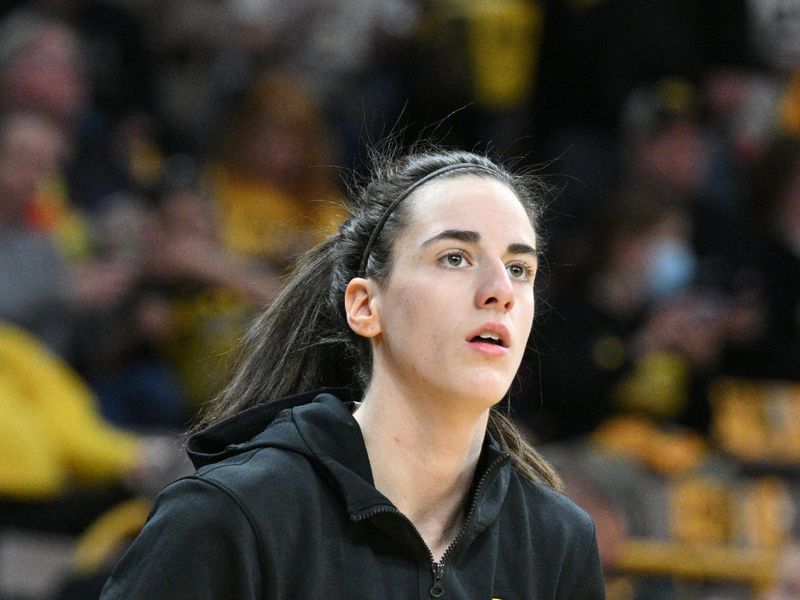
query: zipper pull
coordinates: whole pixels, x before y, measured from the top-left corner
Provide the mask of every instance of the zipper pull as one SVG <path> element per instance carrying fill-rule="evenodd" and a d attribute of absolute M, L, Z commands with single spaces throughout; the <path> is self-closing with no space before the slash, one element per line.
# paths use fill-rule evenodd
<path fill-rule="evenodd" d="M 430 592 L 431 598 L 440 598 L 444 593 L 443 581 L 444 573 L 444 564 L 437 562 L 432 562 L 433 580 L 433 584 Z"/>

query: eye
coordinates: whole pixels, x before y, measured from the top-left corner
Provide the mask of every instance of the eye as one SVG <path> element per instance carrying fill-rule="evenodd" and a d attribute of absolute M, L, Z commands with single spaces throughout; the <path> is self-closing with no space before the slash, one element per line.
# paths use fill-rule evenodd
<path fill-rule="evenodd" d="M 512 263 L 507 266 L 507 270 L 510 276 L 514 279 L 522 281 L 531 281 L 534 273 L 530 266 L 524 263 Z"/>
<path fill-rule="evenodd" d="M 439 258 L 439 262 L 443 265 L 450 268 L 463 268 L 469 265 L 466 255 L 461 251 L 449 251 Z"/>

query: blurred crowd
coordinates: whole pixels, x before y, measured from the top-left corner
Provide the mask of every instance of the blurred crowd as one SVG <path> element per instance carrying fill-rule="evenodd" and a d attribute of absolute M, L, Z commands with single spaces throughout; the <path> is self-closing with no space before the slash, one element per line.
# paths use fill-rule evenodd
<path fill-rule="evenodd" d="M 294 258 L 339 226 L 347 173 L 363 171 L 372 145 L 391 135 L 399 145 L 425 138 L 537 166 L 553 191 L 544 214 L 545 260 L 537 284 L 537 317 L 521 373 L 506 399 L 512 416 L 566 477 L 568 492 L 596 518 L 611 600 L 693 598 L 781 600 L 800 597 L 797 568 L 800 540 L 800 0 L 292 0 L 41 0 L 2 3 L 0 22 L 0 572 L 10 548 L 4 531 L 67 535 L 77 540 L 72 562 L 46 584 L 0 583 L 0 598 L 90 598 L 146 514 L 146 498 L 189 468 L 180 452 L 181 434 L 226 378 L 229 354 L 251 318 L 269 302 Z M 705 548 L 729 568 L 693 559 L 686 549 Z"/>

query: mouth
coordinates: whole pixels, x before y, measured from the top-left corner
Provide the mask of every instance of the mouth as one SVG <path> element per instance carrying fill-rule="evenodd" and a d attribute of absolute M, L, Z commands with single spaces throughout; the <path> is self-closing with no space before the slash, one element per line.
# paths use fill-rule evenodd
<path fill-rule="evenodd" d="M 473 342 L 482 342 L 500 346 L 504 346 L 504 345 L 500 337 L 493 334 L 481 334 L 473 337 L 470 341 Z"/>
<path fill-rule="evenodd" d="M 489 323 L 483 325 L 473 332 L 466 340 L 471 343 L 478 343 L 487 344 L 504 348 L 508 348 L 510 344 L 510 335 L 506 327 L 498 323 Z"/>

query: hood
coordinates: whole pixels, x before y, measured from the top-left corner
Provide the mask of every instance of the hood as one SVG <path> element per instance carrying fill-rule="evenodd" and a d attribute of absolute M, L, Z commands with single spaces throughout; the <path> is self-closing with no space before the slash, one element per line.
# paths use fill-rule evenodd
<path fill-rule="evenodd" d="M 198 469 L 259 448 L 274 448 L 301 454 L 320 467 L 320 472 L 345 498 L 351 514 L 379 504 L 391 504 L 374 487 L 372 474 L 361 430 L 344 398 L 349 399 L 349 391 L 342 389 L 313 391 L 261 404 L 234 415 L 192 435 L 187 441 L 187 454 Z"/>
<path fill-rule="evenodd" d="M 274 435 L 276 431 L 271 431 L 271 435 L 266 435 L 266 429 L 272 425 L 281 429 L 284 434 L 290 433 L 285 427 L 280 428 L 280 423 L 287 420 L 284 411 L 311 402 L 325 390 L 321 390 L 284 398 L 267 403 L 257 405 L 220 421 L 190 436 L 186 445 L 187 454 L 196 468 L 212 464 L 249 450 L 260 447 L 277 446 L 285 449 L 301 451 L 305 447 L 290 435 Z"/>

